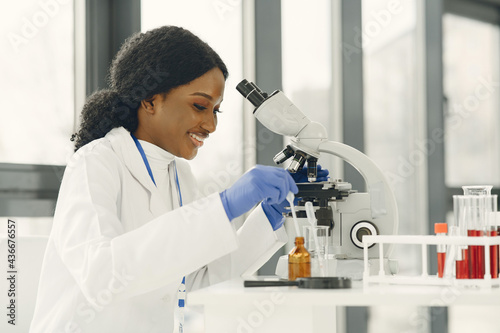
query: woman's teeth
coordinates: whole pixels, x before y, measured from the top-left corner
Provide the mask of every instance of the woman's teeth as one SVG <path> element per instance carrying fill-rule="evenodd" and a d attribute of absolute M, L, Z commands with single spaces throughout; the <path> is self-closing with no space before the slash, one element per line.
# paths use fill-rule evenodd
<path fill-rule="evenodd" d="M 199 137 L 198 135 L 191 133 L 189 133 L 189 135 L 193 141 L 194 145 L 198 147 L 201 147 L 203 145 L 203 141 L 207 138 L 205 137 Z"/>
<path fill-rule="evenodd" d="M 192 133 L 190 133 L 190 136 L 198 141 L 203 142 L 205 138 L 200 137 Z"/>

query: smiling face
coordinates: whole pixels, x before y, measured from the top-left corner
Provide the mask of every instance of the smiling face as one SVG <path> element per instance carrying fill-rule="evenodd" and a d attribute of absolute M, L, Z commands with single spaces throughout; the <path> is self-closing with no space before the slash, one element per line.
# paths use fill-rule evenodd
<path fill-rule="evenodd" d="M 142 101 L 138 111 L 139 126 L 134 134 L 137 138 L 154 144 L 176 156 L 189 160 L 194 158 L 206 138 L 217 129 L 217 115 L 223 98 L 225 82 L 224 76 L 219 68 L 215 68 L 185 85 L 174 88 L 167 94 L 154 95 L 152 99 Z"/>

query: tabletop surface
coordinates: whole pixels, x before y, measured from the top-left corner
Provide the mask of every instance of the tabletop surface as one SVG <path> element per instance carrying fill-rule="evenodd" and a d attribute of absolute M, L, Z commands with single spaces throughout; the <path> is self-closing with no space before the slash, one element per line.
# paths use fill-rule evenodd
<path fill-rule="evenodd" d="M 243 283 L 244 279 L 241 278 L 227 281 L 188 293 L 189 303 L 193 305 L 229 305 L 247 304 L 256 300 L 268 299 L 272 295 L 283 298 L 286 304 L 309 304 L 317 306 L 360 306 L 393 305 L 442 306 L 479 305 L 488 306 L 500 306 L 500 288 L 484 288 L 480 289 L 468 287 L 444 286 L 391 285 L 374 284 L 364 288 L 362 281 L 353 281 L 351 289 L 306 289 L 295 287 L 260 287 L 244 288 Z M 247 279 L 278 280 L 274 277 L 251 277 Z"/>

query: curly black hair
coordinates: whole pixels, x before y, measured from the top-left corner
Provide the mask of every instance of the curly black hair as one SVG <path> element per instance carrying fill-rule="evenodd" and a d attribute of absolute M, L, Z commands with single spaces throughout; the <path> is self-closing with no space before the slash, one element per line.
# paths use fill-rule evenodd
<path fill-rule="evenodd" d="M 146 100 L 157 94 L 166 94 L 172 89 L 190 82 L 214 68 L 219 68 L 227 80 L 228 74 L 226 66 L 217 53 L 206 43 L 189 31 L 180 27 L 172 26 L 165 26 L 143 33 L 137 33 L 128 38 L 121 47 L 112 62 L 107 80 L 110 88 L 94 92 L 87 100 L 82 110 L 80 130 L 71 136 L 71 141 L 75 141 L 75 151 L 91 141 L 105 136 L 111 129 L 122 126 L 131 132 L 136 131 L 138 124 L 137 111 L 142 100 Z"/>

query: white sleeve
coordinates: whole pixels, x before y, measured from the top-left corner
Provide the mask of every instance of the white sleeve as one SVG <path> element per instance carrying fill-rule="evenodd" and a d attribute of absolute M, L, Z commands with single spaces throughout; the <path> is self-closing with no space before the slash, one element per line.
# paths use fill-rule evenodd
<path fill-rule="evenodd" d="M 230 254 L 222 257 L 210 263 L 201 269 L 187 277 L 186 284 L 188 290 L 193 290 L 230 279 L 243 276 L 252 275 L 270 259 L 274 253 L 280 249 L 287 242 L 288 237 L 283 226 L 274 232 L 260 204 L 258 205 L 248 217 L 242 226 L 237 232 L 238 249 Z"/>
<path fill-rule="evenodd" d="M 244 275 L 250 275 L 254 273 L 268 261 L 277 250 L 278 250 L 287 242 L 288 238 L 284 226 L 273 232 L 271 225 L 260 204 L 251 212 L 251 213 L 236 233 L 237 237 L 238 248 L 230 254 L 220 257 L 194 272 L 186 277 L 186 290 L 193 290 L 230 279 Z M 195 178 L 187 162 L 180 160 L 178 163 L 180 175 L 183 179 L 182 183 L 187 184 L 189 190 L 198 189 Z M 197 198 L 201 195 L 198 190 L 192 198 Z"/>
<path fill-rule="evenodd" d="M 228 254 L 237 248 L 237 236 L 227 218 L 218 193 L 196 201 L 155 218 L 139 228 L 125 233 L 117 213 L 117 204 L 121 190 L 120 178 L 117 174 L 119 167 L 90 156 L 81 156 L 69 164 L 65 172 L 58 200 L 51 237 L 63 262 L 89 302 L 93 304 L 96 298 L 102 290 L 112 289 L 124 276 L 128 282 L 125 289 L 112 300 L 124 299 L 156 289 L 170 283 L 181 280 L 186 273 L 193 272 L 204 265 Z"/>

